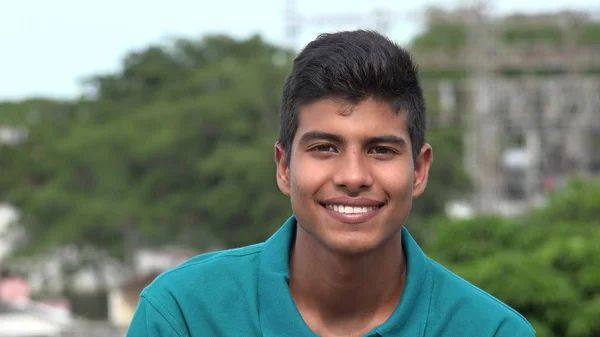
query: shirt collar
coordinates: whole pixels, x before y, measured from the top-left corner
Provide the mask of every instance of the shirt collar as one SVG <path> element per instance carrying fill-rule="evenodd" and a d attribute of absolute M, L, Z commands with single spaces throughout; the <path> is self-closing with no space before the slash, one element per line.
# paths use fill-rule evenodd
<path fill-rule="evenodd" d="M 296 220 L 293 215 L 285 222 L 283 226 L 264 243 L 259 269 L 258 292 L 258 303 L 261 328 L 264 336 L 317 336 L 304 322 L 294 302 L 289 289 L 289 252 L 295 235 L 296 225 Z M 405 286 L 400 303 L 387 321 L 372 330 L 367 336 L 398 336 L 402 333 L 410 332 L 418 334 L 412 336 L 423 336 L 430 302 L 432 278 L 429 269 L 429 263 L 428 259 L 406 229 L 402 227 L 402 242 L 407 261 L 407 276 Z"/>

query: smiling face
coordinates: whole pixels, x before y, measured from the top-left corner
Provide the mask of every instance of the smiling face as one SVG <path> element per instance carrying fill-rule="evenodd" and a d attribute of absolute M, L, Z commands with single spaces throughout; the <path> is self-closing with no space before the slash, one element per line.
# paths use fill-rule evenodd
<path fill-rule="evenodd" d="M 405 114 L 396 114 L 389 105 L 370 99 L 365 100 L 348 110 L 348 105 L 332 99 L 324 99 L 300 108 L 298 128 L 295 134 L 291 150 L 291 161 L 287 160 L 284 149 L 278 144 L 275 149 L 275 157 L 277 164 L 277 180 L 280 190 L 290 197 L 293 211 L 298 221 L 299 229 L 305 231 L 314 241 L 330 250 L 347 254 L 363 253 L 376 249 L 384 244 L 397 233 L 409 215 L 413 198 L 419 196 L 424 190 L 432 157 L 431 148 L 426 143 L 422 148 L 414 165 Z"/>

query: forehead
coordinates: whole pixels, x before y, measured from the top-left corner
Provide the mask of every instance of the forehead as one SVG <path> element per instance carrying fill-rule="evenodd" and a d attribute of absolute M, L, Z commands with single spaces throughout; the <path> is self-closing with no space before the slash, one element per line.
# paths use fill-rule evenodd
<path fill-rule="evenodd" d="M 323 99 L 299 108 L 298 127 L 296 135 L 301 137 L 303 133 L 317 130 L 342 135 L 349 139 L 354 136 L 362 138 L 366 136 L 376 136 L 381 134 L 403 136 L 408 140 L 408 129 L 406 121 L 406 113 L 402 112 L 396 112 L 388 103 L 372 99 L 367 99 L 355 104 L 333 99 Z"/>

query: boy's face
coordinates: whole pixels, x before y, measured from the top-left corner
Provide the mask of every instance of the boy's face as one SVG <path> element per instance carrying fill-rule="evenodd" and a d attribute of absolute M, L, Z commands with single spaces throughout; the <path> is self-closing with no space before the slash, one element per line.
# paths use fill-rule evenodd
<path fill-rule="evenodd" d="M 397 233 L 409 215 L 413 199 L 424 191 L 432 158 L 431 148 L 427 144 L 422 147 L 415 168 L 406 121 L 404 114 L 397 114 L 386 104 L 370 99 L 360 102 L 348 113 L 348 105 L 328 98 L 302 107 L 299 112 L 299 124 L 292 145 L 290 162 L 286 159 L 284 149 L 278 144 L 275 149 L 275 157 L 277 164 L 277 180 L 280 190 L 290 197 L 293 211 L 298 221 L 298 225 L 320 244 L 332 250 L 347 254 L 363 253 L 377 248 Z"/>

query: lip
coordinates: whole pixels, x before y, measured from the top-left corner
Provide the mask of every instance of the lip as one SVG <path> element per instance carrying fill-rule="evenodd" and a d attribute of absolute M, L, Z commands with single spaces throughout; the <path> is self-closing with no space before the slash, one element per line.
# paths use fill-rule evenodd
<path fill-rule="evenodd" d="M 386 203 L 372 199 L 364 198 L 337 197 L 328 199 L 320 203 L 320 204 L 329 216 L 342 223 L 349 224 L 359 224 L 367 221 L 378 215 L 385 204 Z M 353 214 L 340 213 L 326 207 L 327 204 L 343 205 L 357 207 L 376 207 L 376 208 L 365 213 Z"/>
<path fill-rule="evenodd" d="M 321 201 L 321 205 L 328 204 L 334 204 L 347 206 L 360 207 L 378 207 L 382 206 L 386 203 L 384 202 L 368 198 L 353 198 L 344 196 L 340 197 L 331 198 Z"/>

